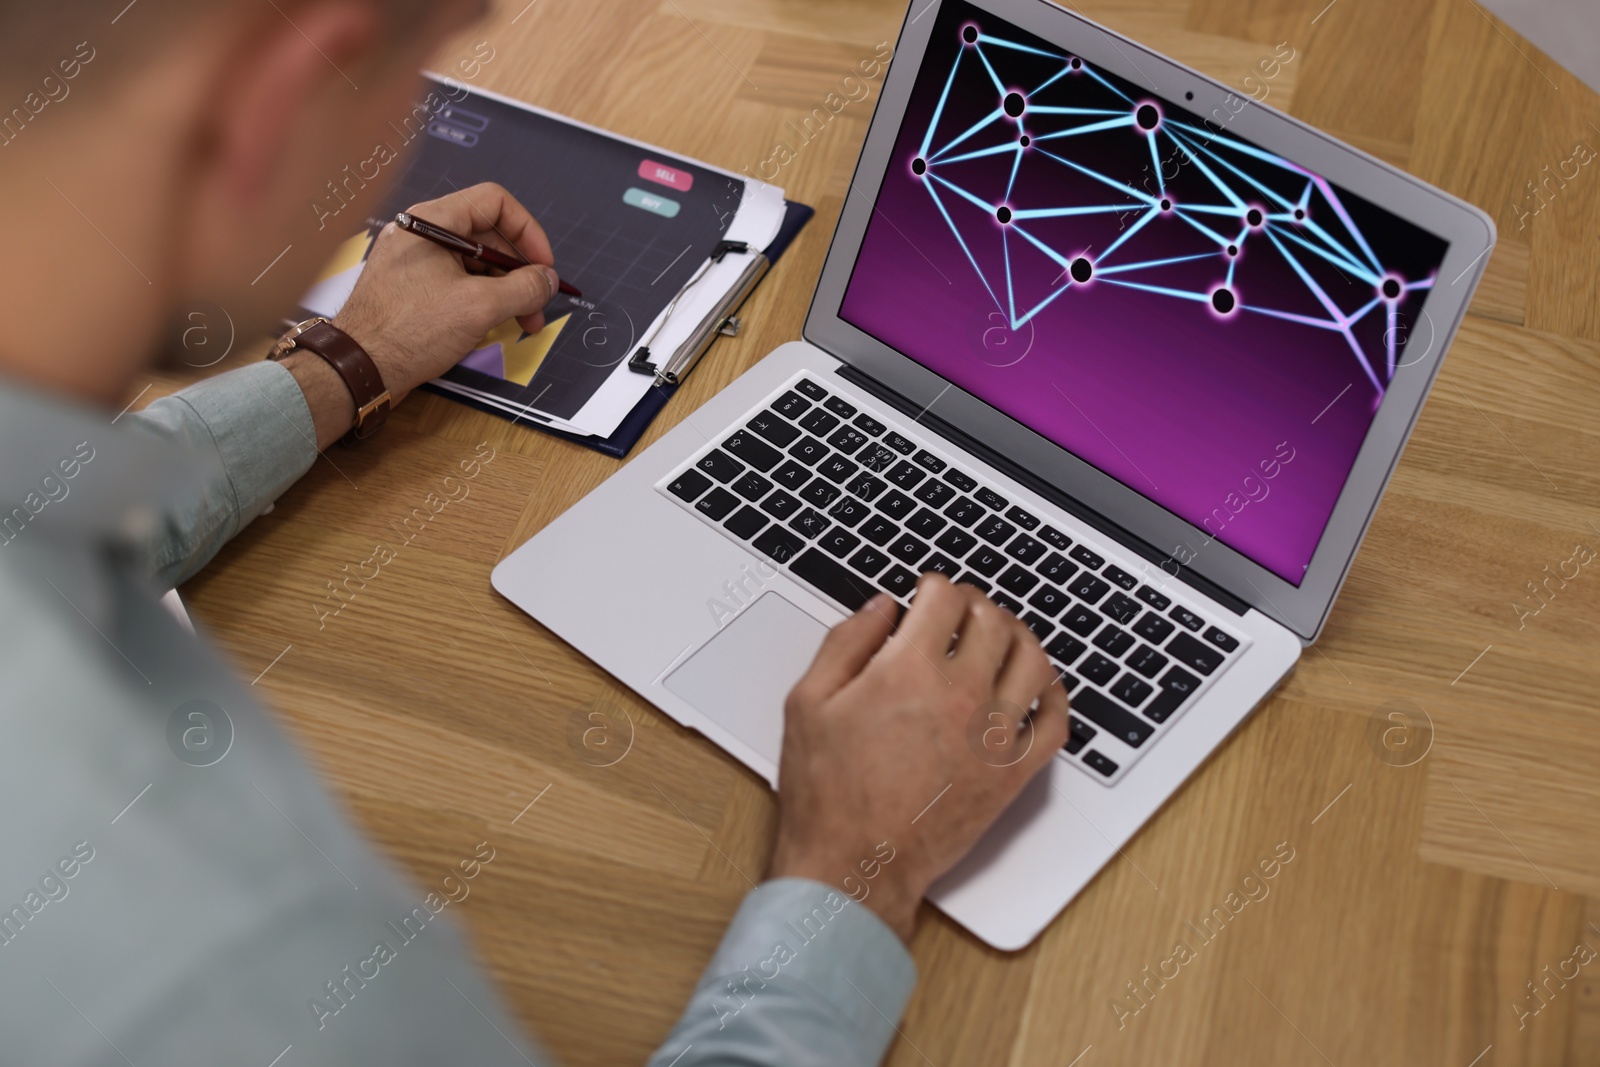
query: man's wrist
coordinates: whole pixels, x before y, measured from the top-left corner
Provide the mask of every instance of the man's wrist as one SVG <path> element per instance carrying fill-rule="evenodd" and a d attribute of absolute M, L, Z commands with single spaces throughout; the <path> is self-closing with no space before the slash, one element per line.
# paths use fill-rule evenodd
<path fill-rule="evenodd" d="M 356 411 L 355 404 L 348 387 L 332 366 L 316 353 L 303 349 L 292 352 L 281 361 L 300 386 L 316 427 L 316 446 L 319 451 L 326 449 L 343 437 L 353 425 Z"/>
<path fill-rule="evenodd" d="M 904 877 L 890 877 L 887 870 L 871 881 L 852 870 L 849 861 L 834 862 L 827 859 L 791 855 L 780 842 L 765 876 L 769 879 L 791 877 L 807 879 L 833 887 L 873 912 L 908 946 L 914 933 L 917 913 L 926 888 L 908 884 Z"/>

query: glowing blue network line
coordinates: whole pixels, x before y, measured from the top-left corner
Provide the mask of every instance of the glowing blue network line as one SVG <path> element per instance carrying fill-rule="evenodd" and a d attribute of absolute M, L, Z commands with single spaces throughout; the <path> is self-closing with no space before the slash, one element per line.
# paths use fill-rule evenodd
<path fill-rule="evenodd" d="M 984 34 L 970 23 L 961 29 L 961 43 L 911 167 L 997 307 L 1003 307 L 1013 330 L 1022 327 L 1069 290 L 1096 282 L 1206 305 L 1221 320 L 1244 312 L 1342 334 L 1363 373 L 1381 396 L 1396 370 L 1399 339 L 1399 304 L 1412 292 L 1432 288 L 1433 277 L 1409 281 L 1384 268 L 1331 185 L 1323 177 L 1246 142 L 1164 115 L 1154 101 L 1137 101 L 1079 58 Z M 1262 246 L 1262 237 L 1321 310 L 1323 316 L 1251 302 L 1236 287 L 1235 272 L 1247 241 Z M 1156 188 L 1153 193 L 1072 159 L 1062 152 L 1075 138 L 1125 129 L 1147 141 Z M 1009 203 L 1026 159 L 1047 160 L 1109 189 L 1101 203 L 1014 207 Z M 1065 254 L 1023 224 L 1038 220 L 1079 218 L 1113 213 L 1136 216 L 1102 252 Z M 939 145 L 942 123 L 959 71 L 975 62 L 1000 99 L 994 110 Z M 974 206 L 1000 223 L 1005 296 L 1002 300 L 947 206 L 947 197 Z M 1012 260 L 1013 234 L 1055 264 L 1061 271 L 1042 298 L 1019 312 Z M 1138 253 L 1140 234 L 1164 215 L 1187 226 L 1216 250 L 1184 255 Z M 1007 88 L 989 52 L 1019 52 L 1060 62 L 1062 66 L 1028 93 Z M 1003 196 L 993 202 L 953 180 L 951 166 L 1006 155 L 1012 156 Z M 1085 76 L 1126 103 L 1120 108 L 1034 103 L 1034 98 L 1064 78 Z M 1164 146 L 1201 177 L 1222 203 L 1180 201 L 1170 194 L 1161 159 Z M 1357 309 L 1345 312 L 1307 267 L 1302 257 L 1328 264 L 1346 277 L 1370 286 L 1370 297 Z M 1141 273 L 1207 260 L 1219 262 L 1218 283 L 1206 290 L 1187 289 L 1140 277 Z M 1355 332 L 1375 312 L 1384 315 L 1385 365 L 1376 368 Z M 1267 165 L 1294 178 L 1301 190 L 1293 200 L 1244 168 L 1246 162 Z M 1004 141 L 951 152 L 994 128 L 1005 133 Z M 1315 193 L 1333 212 L 1327 225 L 1311 215 Z M 1032 119 L 1072 124 L 1033 132 Z"/>

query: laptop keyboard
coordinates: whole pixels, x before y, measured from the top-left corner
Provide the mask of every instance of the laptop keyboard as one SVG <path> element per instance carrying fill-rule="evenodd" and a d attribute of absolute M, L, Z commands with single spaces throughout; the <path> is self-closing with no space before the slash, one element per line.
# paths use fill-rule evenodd
<path fill-rule="evenodd" d="M 1019 617 L 1037 635 L 1071 696 L 1071 732 L 1060 756 L 1104 785 L 1117 781 L 1213 679 L 1241 656 L 1247 643 L 1159 578 L 1154 586 L 1115 561 L 1119 553 L 1102 549 L 1094 534 L 1065 516 L 1041 517 L 1049 508 L 1030 502 L 1027 509 L 938 453 L 937 447 L 858 397 L 825 388 L 802 373 L 721 433 L 656 488 L 728 537 L 771 559 L 796 579 L 852 612 L 882 589 L 906 605 L 921 573 L 935 570 L 978 589 Z"/>

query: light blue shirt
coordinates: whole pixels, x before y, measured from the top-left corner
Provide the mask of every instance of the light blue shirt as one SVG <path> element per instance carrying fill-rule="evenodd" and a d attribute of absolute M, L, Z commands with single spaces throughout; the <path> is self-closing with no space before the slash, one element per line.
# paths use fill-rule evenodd
<path fill-rule="evenodd" d="M 219 376 L 115 419 L 0 379 L 0 825 L 0 1036 L 7 1063 L 88 1065 L 533 1064 L 549 1062 L 472 960 L 450 907 L 458 888 L 412 885 L 360 837 L 271 717 L 208 644 L 188 632 L 157 603 L 159 594 L 190 577 L 309 468 L 315 458 L 313 422 L 297 383 L 281 365 L 263 362 Z M 677 1025 L 651 1060 L 652 1067 L 716 1064 L 874 1064 L 881 1060 L 915 982 L 915 967 L 900 940 L 869 910 L 819 882 L 779 878 L 748 894 Z M 489 841 L 459 862 L 454 884 L 462 888 L 495 858 Z M 594 1005 L 597 1021 L 617 1005 Z"/>

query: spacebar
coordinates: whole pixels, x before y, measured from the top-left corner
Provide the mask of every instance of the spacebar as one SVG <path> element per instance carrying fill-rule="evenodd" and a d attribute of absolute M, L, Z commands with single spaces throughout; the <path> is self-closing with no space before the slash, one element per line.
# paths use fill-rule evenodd
<path fill-rule="evenodd" d="M 816 548 L 810 548 L 791 562 L 790 567 L 793 574 L 811 584 L 852 611 L 857 610 L 878 591 L 867 579 L 850 571 Z"/>

